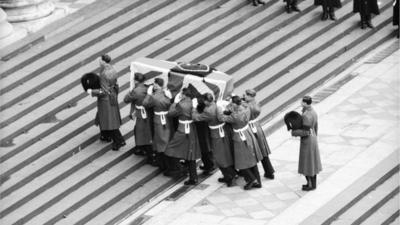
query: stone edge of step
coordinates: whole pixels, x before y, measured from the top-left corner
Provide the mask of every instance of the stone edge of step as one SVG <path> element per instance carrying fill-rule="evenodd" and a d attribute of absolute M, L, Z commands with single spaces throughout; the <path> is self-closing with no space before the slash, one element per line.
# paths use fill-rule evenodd
<path fill-rule="evenodd" d="M 108 9 L 113 3 L 113 1 L 105 0 L 97 0 L 90 4 L 89 4 L 73 13 L 67 15 L 50 23 L 43 28 L 36 32 L 27 36 L 19 41 L 4 47 L 1 51 L 0 56 L 1 61 L 6 61 L 26 51 L 32 47 L 48 39 L 48 38 L 60 33 L 69 28 L 81 22 L 87 18 L 94 16 L 98 11 Z"/>

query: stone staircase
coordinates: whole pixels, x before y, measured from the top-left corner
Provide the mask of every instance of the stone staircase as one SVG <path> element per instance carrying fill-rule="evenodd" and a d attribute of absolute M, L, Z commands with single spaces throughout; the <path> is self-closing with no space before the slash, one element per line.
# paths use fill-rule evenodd
<path fill-rule="evenodd" d="M 19 53 L 11 52 L 2 55 L 0 65 L 0 132 L 1 136 L 0 159 L 1 166 L 0 219 L 1 224 L 114 224 L 137 209 L 156 195 L 178 182 L 160 175 L 158 169 L 144 164 L 144 158 L 132 155 L 130 149 L 134 146 L 133 123 L 128 117 L 129 107 L 121 101 L 123 96 L 128 92 L 130 62 L 139 57 L 148 57 L 167 60 L 200 62 L 211 65 L 235 77 L 235 93 L 242 94 L 246 88 L 255 88 L 258 92 L 257 98 L 262 104 L 262 122 L 267 121 L 308 92 L 341 72 L 369 52 L 395 36 L 391 22 L 392 10 L 390 0 L 381 1 L 381 14 L 373 19 L 376 29 L 362 30 L 358 27 L 359 17 L 352 13 L 352 1 L 344 0 L 342 8 L 337 11 L 338 21 L 319 21 L 321 10 L 304 1 L 300 3 L 301 13 L 285 14 L 282 1 L 270 0 L 265 6 L 253 7 L 247 1 L 211 0 L 167 0 L 163 1 L 121 0 L 108 9 Z M 98 142 L 98 128 L 92 125 L 96 110 L 95 100 L 82 91 L 79 80 L 82 74 L 92 71 L 98 71 L 98 56 L 104 53 L 110 54 L 120 77 L 120 106 L 123 119 L 121 130 L 128 144 L 118 152 L 111 151 L 111 145 Z"/>
<path fill-rule="evenodd" d="M 352 224 L 357 225 L 357 224 L 370 225 L 381 224 L 386 225 L 399 223 L 400 209 L 399 185 L 400 179 L 400 166 L 398 163 L 398 152 L 395 152 L 376 167 L 371 169 L 368 173 L 356 181 L 354 185 L 350 186 L 328 203 L 321 208 L 311 216 L 301 223 L 305 225 L 319 224 L 326 225 Z"/>

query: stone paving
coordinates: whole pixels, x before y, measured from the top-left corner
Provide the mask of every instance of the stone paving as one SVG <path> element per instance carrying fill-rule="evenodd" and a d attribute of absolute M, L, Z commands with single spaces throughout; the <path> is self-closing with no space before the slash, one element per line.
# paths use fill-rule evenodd
<path fill-rule="evenodd" d="M 325 106 L 330 104 L 331 109 L 323 109 L 323 104 L 317 104 L 315 108 L 319 114 L 319 144 L 323 167 L 323 171 L 318 176 L 318 184 L 322 183 L 333 174 L 339 170 L 389 133 L 399 134 L 399 71 L 398 62 L 399 50 L 377 65 L 364 64 L 353 71 L 358 73 L 361 81 L 355 79 L 349 82 L 347 90 L 353 89 L 351 94 L 345 93 L 340 88 L 331 99 L 324 101 Z M 249 191 L 243 191 L 244 182 L 242 178 L 237 179 L 237 186 L 229 188 L 222 184 L 209 194 L 193 205 L 188 204 L 188 208 L 180 210 L 185 212 L 179 215 L 178 211 L 174 211 L 173 204 L 169 204 L 168 209 L 161 210 L 160 213 L 154 213 L 150 210 L 148 214 L 154 216 L 145 224 L 189 224 L 193 225 L 214 224 L 228 225 L 239 224 L 267 224 L 276 217 L 308 193 L 301 191 L 301 185 L 305 183 L 305 179 L 297 173 L 299 140 L 290 136 L 284 128 L 281 128 L 268 137 L 273 152 L 271 159 L 276 171 L 275 180 L 263 179 L 263 188 Z M 399 142 L 392 138 L 393 143 L 391 151 L 398 151 Z M 215 183 L 219 173 L 209 178 L 209 183 Z M 338 102 L 325 102 L 335 100 L 335 96 L 342 96 L 343 100 Z M 362 87 L 364 78 L 370 79 Z M 262 167 L 258 166 L 262 175 L 263 173 Z M 186 198 L 190 199 L 190 192 Z M 184 202 L 180 208 L 184 208 Z"/>

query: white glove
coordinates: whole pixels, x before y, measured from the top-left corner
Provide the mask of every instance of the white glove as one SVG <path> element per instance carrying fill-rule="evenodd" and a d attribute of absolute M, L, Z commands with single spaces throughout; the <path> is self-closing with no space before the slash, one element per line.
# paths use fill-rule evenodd
<path fill-rule="evenodd" d="M 154 86 L 152 85 L 150 85 L 147 90 L 147 94 L 150 95 L 154 94 L 153 93 L 153 90 Z"/>
<path fill-rule="evenodd" d="M 164 94 L 167 98 L 172 99 L 172 93 L 167 89 L 165 89 L 164 92 Z"/>
<path fill-rule="evenodd" d="M 92 89 L 87 89 L 86 93 L 87 92 L 90 96 L 92 93 Z"/>
<path fill-rule="evenodd" d="M 174 103 L 179 103 L 181 99 L 181 92 L 180 92 L 175 96 Z"/>
<path fill-rule="evenodd" d="M 193 98 L 192 100 L 192 104 L 193 108 L 196 108 L 198 104 L 198 102 L 197 98 Z"/>

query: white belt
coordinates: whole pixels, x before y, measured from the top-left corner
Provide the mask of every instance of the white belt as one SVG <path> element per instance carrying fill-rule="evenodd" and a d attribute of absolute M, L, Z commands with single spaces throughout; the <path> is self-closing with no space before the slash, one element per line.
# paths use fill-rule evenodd
<path fill-rule="evenodd" d="M 225 124 L 226 123 L 224 123 L 217 125 L 213 126 L 209 126 L 210 129 L 218 129 L 219 131 L 219 133 L 220 137 L 224 137 L 225 135 L 223 127 Z"/>
<path fill-rule="evenodd" d="M 165 115 L 169 112 L 167 111 L 161 111 L 159 112 L 154 112 L 154 114 L 160 116 L 161 123 L 162 125 L 166 125 L 166 120 Z"/>
<path fill-rule="evenodd" d="M 249 121 L 249 125 L 253 133 L 257 133 L 257 128 L 255 124 L 258 120 L 257 118 L 254 119 Z"/>
<path fill-rule="evenodd" d="M 190 132 L 190 124 L 194 121 L 192 120 L 179 120 L 179 123 L 184 124 L 185 132 L 185 134 L 189 134 Z"/>
<path fill-rule="evenodd" d="M 140 110 L 142 118 L 145 119 L 147 118 L 147 114 L 145 109 L 144 106 L 141 106 L 135 105 L 136 109 Z"/>
<path fill-rule="evenodd" d="M 242 141 L 246 141 L 246 137 L 244 133 L 243 132 L 248 129 L 249 126 L 247 125 L 239 129 L 234 129 L 233 128 L 234 132 L 238 133 Z"/>

